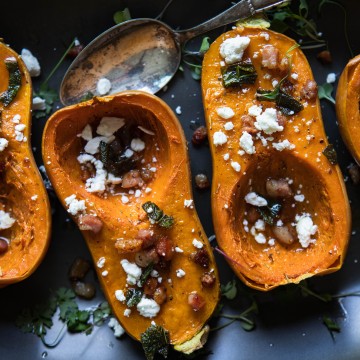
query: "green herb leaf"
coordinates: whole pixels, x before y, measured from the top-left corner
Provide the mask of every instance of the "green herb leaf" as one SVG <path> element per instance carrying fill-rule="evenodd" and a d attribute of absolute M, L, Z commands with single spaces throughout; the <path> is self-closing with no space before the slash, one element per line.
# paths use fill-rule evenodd
<path fill-rule="evenodd" d="M 299 7 L 299 11 L 300 15 L 304 17 L 305 19 L 308 15 L 308 7 L 307 0 L 300 0 Z"/>
<path fill-rule="evenodd" d="M 126 296 L 126 303 L 128 307 L 132 307 L 137 305 L 140 302 L 143 295 L 143 291 L 140 289 L 133 288 L 129 288 L 127 291 Z"/>
<path fill-rule="evenodd" d="M 172 227 L 174 223 L 174 220 L 172 216 L 165 215 L 163 212 L 155 203 L 148 201 L 142 205 L 143 210 L 146 212 L 150 220 L 162 227 L 167 228 L 167 229 Z"/>
<path fill-rule="evenodd" d="M 107 318 L 111 315 L 111 309 L 109 305 L 105 300 L 104 302 L 100 303 L 100 305 L 94 310 L 93 315 L 93 321 L 94 325 L 98 326 L 102 325 Z"/>
<path fill-rule="evenodd" d="M 269 200 L 267 200 L 268 205 L 261 207 L 256 207 L 256 209 L 260 214 L 263 220 L 270 225 L 274 225 L 275 219 L 277 219 L 282 208 L 281 204 L 276 203 L 272 202 Z"/>
<path fill-rule="evenodd" d="M 221 285 L 221 295 L 225 297 L 225 298 L 229 300 L 233 300 L 236 297 L 237 293 L 236 280 L 234 279 L 230 281 L 225 285 Z"/>
<path fill-rule="evenodd" d="M 88 322 L 90 318 L 90 312 L 86 310 L 75 310 L 75 309 L 72 311 L 67 313 L 66 321 L 68 329 L 71 332 L 81 332 L 85 331 L 87 335 L 91 332 L 92 328 L 91 324 L 88 323 Z"/>
<path fill-rule="evenodd" d="M 203 54 L 207 51 L 208 51 L 208 50 L 210 46 L 210 37 L 204 37 L 202 40 L 201 46 L 200 47 L 199 52 Z"/>
<path fill-rule="evenodd" d="M 5 66 L 9 74 L 9 76 L 8 85 L 7 90 L 0 94 L 0 103 L 1 101 L 6 108 L 15 98 L 21 86 L 21 73 L 17 62 L 15 58 L 11 57 L 4 59 Z"/>
<path fill-rule="evenodd" d="M 123 9 L 125 10 L 115 12 L 113 16 L 113 21 L 114 19 L 115 24 L 119 24 L 126 21 L 131 19 L 131 15 L 130 12 L 128 8 Z"/>
<path fill-rule="evenodd" d="M 146 356 L 147 360 L 153 360 L 156 353 L 160 354 L 165 358 L 167 357 L 168 353 L 169 337 L 169 333 L 163 327 L 156 325 L 151 325 L 145 332 L 141 334 L 140 339 L 143 348 Z"/>
<path fill-rule="evenodd" d="M 94 94 L 90 91 L 87 92 L 81 97 L 80 102 L 84 102 L 90 100 L 94 97 Z"/>
<path fill-rule="evenodd" d="M 333 88 L 332 84 L 328 83 L 324 83 L 323 85 L 318 86 L 318 95 L 319 99 L 325 99 L 335 104 L 335 100 L 332 96 Z"/>
<path fill-rule="evenodd" d="M 249 61 L 244 62 L 240 62 L 228 65 L 221 67 L 222 81 L 225 88 L 236 88 L 240 87 L 244 84 L 254 84 L 257 77 L 257 75 L 254 65 Z"/>
<path fill-rule="evenodd" d="M 325 315 L 324 314 L 323 319 L 322 317 L 323 322 L 330 332 L 340 332 L 341 330 L 340 326 L 332 319 L 329 316 Z"/>
<path fill-rule="evenodd" d="M 332 144 L 330 144 L 322 151 L 323 155 L 327 158 L 330 163 L 330 164 L 335 165 L 338 163 L 336 150 Z"/>
<path fill-rule="evenodd" d="M 153 263 L 150 263 L 143 271 L 139 280 L 139 285 L 142 287 L 145 283 L 147 279 L 150 275 L 152 271 L 154 266 Z"/>

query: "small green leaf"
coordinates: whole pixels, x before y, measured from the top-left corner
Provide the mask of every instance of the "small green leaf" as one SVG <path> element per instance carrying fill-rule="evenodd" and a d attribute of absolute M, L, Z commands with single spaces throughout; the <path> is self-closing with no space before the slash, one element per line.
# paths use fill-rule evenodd
<path fill-rule="evenodd" d="M 244 62 L 240 62 L 228 65 L 221 67 L 222 81 L 225 88 L 236 88 L 240 87 L 245 84 L 254 84 L 257 77 L 257 75 L 254 65 L 249 61 Z"/>
<path fill-rule="evenodd" d="M 237 293 L 236 281 L 234 278 L 231 282 L 230 280 L 226 285 L 221 285 L 221 295 L 228 299 L 228 300 L 232 300 L 236 297 Z"/>
<path fill-rule="evenodd" d="M 126 293 L 126 304 L 129 308 L 135 306 L 140 302 L 143 295 L 143 291 L 140 289 L 133 288 L 129 288 Z"/>
<path fill-rule="evenodd" d="M 172 227 L 174 223 L 174 220 L 172 216 L 165 215 L 161 209 L 154 203 L 150 201 L 148 201 L 142 205 L 143 210 L 146 212 L 149 218 L 153 223 L 157 223 L 160 226 L 167 229 Z"/>
<path fill-rule="evenodd" d="M 331 332 L 340 332 L 341 330 L 340 326 L 332 319 L 329 316 L 325 315 L 324 315 L 322 319 L 324 324 L 328 329 Z"/>
<path fill-rule="evenodd" d="M 161 354 L 165 358 L 167 357 L 168 353 L 169 337 L 169 333 L 163 327 L 156 325 L 151 325 L 145 332 L 140 335 L 140 340 L 144 350 L 147 360 L 153 360 L 156 353 Z"/>
<path fill-rule="evenodd" d="M 210 38 L 208 37 L 204 37 L 202 40 L 202 41 L 199 51 L 200 53 L 204 53 L 209 49 L 210 45 Z"/>
<path fill-rule="evenodd" d="M 0 102 L 6 107 L 14 100 L 21 86 L 21 73 L 17 62 L 14 57 L 9 57 L 4 60 L 5 65 L 9 75 L 8 85 L 7 90 L 0 94 Z"/>
<path fill-rule="evenodd" d="M 152 271 L 154 266 L 153 263 L 150 263 L 143 271 L 139 280 L 139 284 L 141 287 L 143 286 L 150 275 Z"/>
<path fill-rule="evenodd" d="M 261 207 L 256 207 L 256 209 L 260 214 L 263 220 L 270 225 L 274 225 L 275 219 L 277 219 L 279 215 L 282 205 L 277 203 L 274 203 L 269 200 L 267 200 L 268 204 L 267 206 Z"/>
<path fill-rule="evenodd" d="M 113 21 L 114 19 L 115 24 L 119 24 L 126 21 L 131 19 L 131 15 L 130 12 L 128 8 L 123 9 L 125 10 L 115 12 L 113 16 Z"/>
<path fill-rule="evenodd" d="M 333 88 L 332 84 L 328 83 L 324 83 L 323 85 L 318 86 L 318 96 L 320 100 L 323 99 L 325 99 L 335 104 L 335 100 L 332 96 Z"/>
<path fill-rule="evenodd" d="M 332 144 L 330 144 L 322 151 L 323 155 L 327 158 L 330 163 L 330 164 L 335 165 L 338 163 L 336 150 Z"/>
<path fill-rule="evenodd" d="M 308 16 L 308 7 L 307 0 L 300 0 L 299 7 L 299 14 L 305 18 Z"/>

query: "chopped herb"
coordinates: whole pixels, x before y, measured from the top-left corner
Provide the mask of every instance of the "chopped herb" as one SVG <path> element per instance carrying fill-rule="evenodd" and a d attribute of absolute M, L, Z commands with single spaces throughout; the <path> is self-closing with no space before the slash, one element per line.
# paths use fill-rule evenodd
<path fill-rule="evenodd" d="M 174 223 L 174 220 L 172 216 L 165 215 L 163 212 L 155 203 L 148 201 L 142 205 L 143 210 L 146 212 L 150 220 L 156 223 L 160 226 L 168 229 L 172 227 Z"/>
<path fill-rule="evenodd" d="M 329 144 L 323 151 L 322 153 L 328 160 L 332 165 L 336 165 L 338 163 L 336 150 L 335 150 L 333 145 L 331 144 Z"/>
<path fill-rule="evenodd" d="M 102 141 L 100 141 L 99 145 L 100 161 L 102 162 L 105 169 L 108 169 L 109 165 L 109 146 L 106 142 Z"/>
<path fill-rule="evenodd" d="M 139 280 L 139 285 L 142 286 L 143 286 L 150 275 L 152 271 L 154 266 L 153 263 L 150 263 L 143 271 Z"/>
<path fill-rule="evenodd" d="M 100 303 L 100 304 L 93 312 L 93 321 L 94 325 L 99 326 L 101 326 L 104 322 L 107 318 L 108 319 L 111 314 L 111 309 L 109 305 L 105 300 L 104 302 Z"/>
<path fill-rule="evenodd" d="M 243 62 L 239 62 L 221 67 L 222 79 L 223 84 L 225 88 L 235 88 L 240 87 L 244 84 L 254 84 L 257 77 L 257 74 L 255 68 L 251 62 L 252 61 L 247 61 Z"/>
<path fill-rule="evenodd" d="M 165 358 L 167 357 L 168 353 L 169 337 L 169 333 L 163 327 L 156 325 L 151 325 L 145 332 L 141 334 L 140 339 L 143 348 L 146 356 L 147 360 L 153 360 L 156 353 L 160 354 Z"/>
<path fill-rule="evenodd" d="M 6 108 L 15 98 L 21 85 L 21 73 L 17 62 L 15 58 L 13 57 L 9 57 L 4 60 L 6 68 L 9 74 L 9 77 L 8 86 L 7 90 L 0 94 L 0 103 L 1 101 Z"/>
<path fill-rule="evenodd" d="M 128 307 L 132 307 L 137 305 L 141 300 L 143 293 L 142 289 L 130 288 L 127 290 L 126 297 L 126 303 Z"/>
<path fill-rule="evenodd" d="M 275 219 L 277 219 L 279 215 L 280 211 L 282 207 L 280 203 L 274 203 L 269 200 L 267 200 L 268 205 L 261 207 L 256 207 L 256 209 L 260 214 L 263 220 L 270 225 L 274 225 Z"/>
<path fill-rule="evenodd" d="M 334 337 L 333 332 L 340 332 L 341 330 L 340 326 L 332 319 L 329 316 L 325 315 L 322 318 L 323 324 L 327 327 L 330 332 L 331 336 Z"/>
<path fill-rule="evenodd" d="M 318 86 L 318 95 L 319 99 L 325 99 L 335 104 L 335 100 L 332 96 L 333 89 L 333 85 L 329 83 L 325 83 L 322 85 Z"/>
<path fill-rule="evenodd" d="M 123 9 L 125 10 L 115 12 L 113 16 L 113 21 L 114 19 L 115 24 L 119 24 L 126 21 L 131 19 L 131 15 L 130 12 L 128 8 Z"/>
<path fill-rule="evenodd" d="M 234 278 L 231 282 L 230 280 L 226 285 L 221 285 L 221 295 L 225 297 L 225 298 L 229 300 L 233 300 L 236 297 L 237 293 L 236 281 Z"/>

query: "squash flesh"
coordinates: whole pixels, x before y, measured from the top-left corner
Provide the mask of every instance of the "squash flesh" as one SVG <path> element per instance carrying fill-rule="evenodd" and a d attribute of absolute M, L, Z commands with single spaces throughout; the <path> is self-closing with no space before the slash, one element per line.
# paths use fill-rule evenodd
<path fill-rule="evenodd" d="M 250 106 L 256 103 L 264 108 L 275 107 L 275 103 L 254 101 L 257 88 L 273 90 L 272 79 L 280 81 L 282 76 L 261 66 L 261 47 L 271 44 L 276 47 L 282 56 L 295 45 L 294 41 L 280 34 L 261 28 L 247 28 L 241 26 L 220 36 L 211 46 L 204 58 L 202 72 L 202 87 L 204 107 L 213 162 L 212 207 L 215 231 L 219 245 L 232 260 L 228 260 L 229 264 L 240 278 L 248 285 L 259 290 L 266 291 L 283 284 L 297 283 L 303 279 L 318 274 L 325 274 L 339 269 L 343 262 L 347 247 L 350 231 L 351 216 L 345 188 L 339 168 L 330 164 L 322 152 L 328 143 L 324 131 L 318 99 L 307 102 L 302 111 L 290 117 L 292 121 L 286 123 L 283 131 L 272 134 L 274 144 L 286 139 L 296 146 L 293 150 L 276 151 L 269 142 L 269 147 L 263 147 L 258 139 L 255 143 L 257 154 L 238 156 L 239 141 L 242 131 L 241 115 L 247 114 Z M 262 191 L 267 177 L 294 179 L 294 186 L 303 185 L 310 205 L 302 207 L 302 211 L 309 210 L 316 218 L 318 229 L 316 245 L 303 250 L 298 242 L 287 248 L 277 243 L 272 247 L 258 244 L 250 234 L 245 231 L 242 222 L 244 218 L 245 206 L 244 196 L 250 191 L 249 180 L 252 179 L 253 191 Z M 250 37 L 250 43 L 244 54 L 243 59 L 250 57 L 259 75 L 254 85 L 243 85 L 244 92 L 240 89 L 225 89 L 220 78 L 220 69 L 223 59 L 220 54 L 220 46 L 225 39 L 232 38 L 238 35 Z M 290 52 L 293 72 L 297 73 L 296 86 L 293 96 L 298 99 L 302 87 L 308 79 L 314 79 L 310 67 L 303 53 L 297 48 Z M 235 112 L 235 116 L 230 120 L 234 123 L 234 130 L 226 132 L 223 126 L 227 121 L 217 115 L 216 108 L 229 105 Z M 214 133 L 221 130 L 228 135 L 227 143 L 221 146 L 215 146 L 213 142 Z M 237 161 L 242 168 L 238 174 L 230 165 L 230 161 Z M 225 161 L 222 157 L 228 153 L 231 160 Z M 309 140 L 305 137 L 305 133 L 315 135 Z M 270 36 L 268 42 L 264 38 L 263 32 Z M 299 134 L 293 130 L 299 128 Z M 267 79 L 266 73 L 272 75 Z M 283 169 L 284 162 L 287 170 Z M 255 52 L 258 56 L 252 57 Z"/>

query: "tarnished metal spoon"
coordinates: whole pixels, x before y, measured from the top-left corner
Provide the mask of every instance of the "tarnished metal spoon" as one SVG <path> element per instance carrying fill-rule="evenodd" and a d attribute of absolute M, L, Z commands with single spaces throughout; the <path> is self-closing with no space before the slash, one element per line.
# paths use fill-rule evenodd
<path fill-rule="evenodd" d="M 65 75 L 60 88 L 60 98 L 64 106 L 80 102 L 89 92 L 95 95 L 99 95 L 96 90 L 97 81 L 101 78 L 105 78 L 111 81 L 111 89 L 108 94 L 113 94 L 125 90 L 143 90 L 154 94 L 166 85 L 176 73 L 180 63 L 182 46 L 189 40 L 208 31 L 250 16 L 270 7 L 281 4 L 285 0 L 242 0 L 217 16 L 193 28 L 180 31 L 174 31 L 166 24 L 157 20 L 144 18 L 126 21 L 109 29 L 97 37 L 83 49 L 71 65 Z"/>

